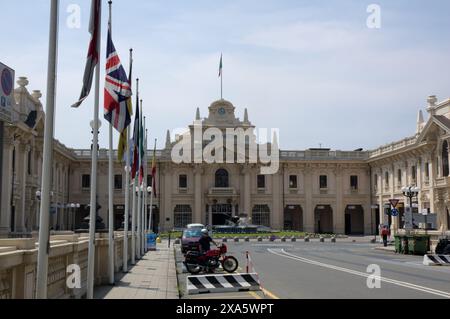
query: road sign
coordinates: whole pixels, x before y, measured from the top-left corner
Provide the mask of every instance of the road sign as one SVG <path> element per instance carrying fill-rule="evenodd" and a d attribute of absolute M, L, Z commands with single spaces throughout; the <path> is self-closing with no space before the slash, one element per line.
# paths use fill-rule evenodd
<path fill-rule="evenodd" d="M 390 199 L 389 201 L 392 206 L 392 207 L 396 208 L 399 202 L 399 200 L 397 199 Z"/>
<path fill-rule="evenodd" d="M 395 208 L 391 211 L 391 215 L 394 217 L 397 217 L 399 215 L 399 211 Z"/>
<path fill-rule="evenodd" d="M 422 215 L 426 215 L 425 216 L 429 214 L 429 213 L 428 209 L 422 209 Z"/>
<path fill-rule="evenodd" d="M 4 121 L 11 122 L 11 114 L 12 108 L 14 104 L 14 83 L 15 73 L 12 69 L 1 63 L 0 64 L 0 120 Z"/>

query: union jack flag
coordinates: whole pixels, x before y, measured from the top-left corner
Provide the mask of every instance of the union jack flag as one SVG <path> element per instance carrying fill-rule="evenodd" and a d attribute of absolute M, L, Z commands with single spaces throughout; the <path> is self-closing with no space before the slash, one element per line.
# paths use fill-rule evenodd
<path fill-rule="evenodd" d="M 128 99 L 132 96 L 131 86 L 116 50 L 111 38 L 111 27 L 108 31 L 107 50 L 106 73 L 104 96 L 104 118 L 113 125 L 113 127 L 121 134 L 131 123 L 131 116 L 128 105 Z"/>

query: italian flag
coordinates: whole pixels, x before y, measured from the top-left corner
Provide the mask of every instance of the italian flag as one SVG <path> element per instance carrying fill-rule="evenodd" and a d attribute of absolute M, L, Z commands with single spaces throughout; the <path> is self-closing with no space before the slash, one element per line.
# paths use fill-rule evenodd
<path fill-rule="evenodd" d="M 223 76 L 222 75 L 223 63 L 223 57 L 221 54 L 219 69 L 219 77 Z"/>

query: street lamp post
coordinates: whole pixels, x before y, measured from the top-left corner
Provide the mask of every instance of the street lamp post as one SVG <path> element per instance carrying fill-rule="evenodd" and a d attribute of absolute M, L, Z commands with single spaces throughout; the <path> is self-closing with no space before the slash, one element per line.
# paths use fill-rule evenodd
<path fill-rule="evenodd" d="M 410 187 L 406 187 L 402 188 L 403 195 L 409 199 L 409 206 L 411 217 L 411 226 L 413 226 L 412 223 L 412 218 L 413 214 L 412 209 L 412 202 L 413 198 L 417 197 L 420 191 L 421 190 L 417 187 L 413 186 L 408 186 Z"/>

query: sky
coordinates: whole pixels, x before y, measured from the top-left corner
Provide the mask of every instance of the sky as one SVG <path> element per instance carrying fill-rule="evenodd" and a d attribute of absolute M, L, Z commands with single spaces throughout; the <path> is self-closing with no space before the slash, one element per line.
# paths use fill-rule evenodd
<path fill-rule="evenodd" d="M 133 77 L 140 77 L 140 92 L 151 140 L 157 138 L 159 149 L 164 146 L 167 129 L 174 130 L 192 124 L 198 106 L 202 117 L 206 117 L 210 103 L 220 98 L 219 59 L 223 52 L 224 76 L 224 98 L 235 104 L 237 117 L 244 118 L 244 109 L 248 108 L 250 121 L 259 128 L 279 129 L 280 147 L 286 150 L 300 150 L 321 146 L 336 150 L 373 149 L 415 134 L 417 114 L 420 109 L 425 110 L 428 95 L 437 95 L 440 101 L 450 97 L 450 2 L 446 0 L 425 1 L 417 0 L 326 0 L 322 1 L 286 0 L 127 0 L 115 0 L 113 4 L 113 41 L 127 71 L 129 48 L 134 48 Z M 69 108 L 79 97 L 90 36 L 88 32 L 90 1 L 61 0 L 58 61 L 57 102 L 55 125 L 55 137 L 67 146 L 75 148 L 90 148 L 92 136 L 89 124 L 93 116 L 93 93 L 78 110 Z M 0 0 L 3 27 L 0 61 L 16 70 L 16 77 L 25 76 L 30 80 L 28 90 L 40 89 L 44 94 L 42 101 L 45 107 L 50 0 L 28 0 L 20 1 Z M 103 0 L 103 18 L 101 76 L 103 87 L 107 20 L 107 1 Z M 380 5 L 380 28 L 368 28 L 368 7 L 372 4 Z M 100 135 L 100 147 L 108 147 L 108 130 L 104 120 Z M 74 5 L 80 7 L 80 28 L 71 26 Z"/>

